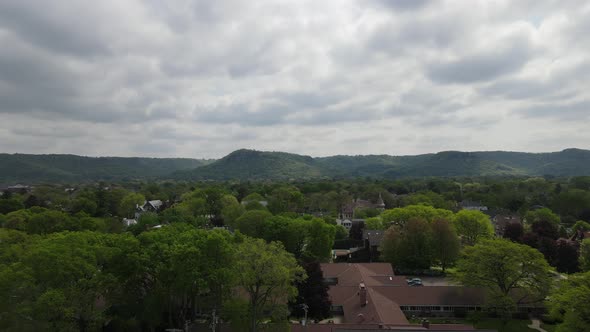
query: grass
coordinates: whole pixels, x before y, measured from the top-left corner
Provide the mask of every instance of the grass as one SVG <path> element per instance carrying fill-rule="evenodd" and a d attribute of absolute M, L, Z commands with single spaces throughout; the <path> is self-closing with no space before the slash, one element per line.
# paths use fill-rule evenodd
<path fill-rule="evenodd" d="M 504 325 L 501 319 L 486 318 L 481 320 L 475 324 L 465 320 L 453 318 L 429 318 L 430 324 L 462 324 L 473 325 L 479 329 L 489 329 L 496 330 L 499 332 L 520 332 L 537 331 L 532 329 L 528 328 L 528 325 L 532 322 L 529 320 L 518 320 L 514 319 L 509 321 Z M 415 320 L 411 320 L 412 323 L 420 323 L 422 319 L 417 319 Z M 555 329 L 552 325 L 553 329 L 545 329 L 549 332 L 551 332 Z"/>
<path fill-rule="evenodd" d="M 510 332 L 533 331 L 537 331 L 532 329 L 528 328 L 528 325 L 532 322 L 529 320 L 517 320 L 513 319 L 504 324 L 502 320 L 498 319 L 482 319 L 479 323 L 474 324 L 476 328 L 483 329 L 494 329 L 500 332 Z"/>
<path fill-rule="evenodd" d="M 558 329 L 557 328 L 558 325 L 542 323 L 541 326 L 541 328 L 549 332 L 554 332 Z"/>

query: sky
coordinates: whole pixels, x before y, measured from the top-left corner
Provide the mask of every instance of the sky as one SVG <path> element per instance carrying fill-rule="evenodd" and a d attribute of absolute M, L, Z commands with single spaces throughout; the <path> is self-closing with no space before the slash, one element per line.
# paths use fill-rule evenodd
<path fill-rule="evenodd" d="M 496 0 L 321 0 L 176 1 L 154 0 L 67 0 L 0 0 L 0 153 L 63 153 L 96 156 L 129 156 L 219 158 L 239 148 L 298 153 L 313 156 L 375 154 L 408 155 L 451 150 L 471 151 L 500 150 L 536 152 L 557 151 L 572 147 L 590 149 L 590 1 Z"/>

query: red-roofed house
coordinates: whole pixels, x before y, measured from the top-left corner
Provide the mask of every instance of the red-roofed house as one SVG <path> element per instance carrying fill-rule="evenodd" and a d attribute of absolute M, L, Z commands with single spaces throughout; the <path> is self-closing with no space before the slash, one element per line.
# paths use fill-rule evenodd
<path fill-rule="evenodd" d="M 452 316 L 456 310 L 470 311 L 479 310 L 484 303 L 484 294 L 483 290 L 475 288 L 455 286 L 443 286 L 415 287 L 409 286 L 404 277 L 394 275 L 391 265 L 387 263 L 330 263 L 321 265 L 325 282 L 330 285 L 329 294 L 332 304 L 332 310 L 335 320 L 343 324 L 396 326 L 411 330 L 422 326 L 411 325 L 405 316 L 424 314 L 428 316 Z M 460 330 L 474 330 L 473 327 L 461 325 L 450 325 Z"/>

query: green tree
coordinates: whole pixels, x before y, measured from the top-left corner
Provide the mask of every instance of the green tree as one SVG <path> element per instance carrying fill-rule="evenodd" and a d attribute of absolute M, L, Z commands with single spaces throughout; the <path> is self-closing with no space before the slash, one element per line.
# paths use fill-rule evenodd
<path fill-rule="evenodd" d="M 340 240 L 347 239 L 349 236 L 348 230 L 343 226 L 339 225 L 336 225 L 335 236 L 335 240 Z"/>
<path fill-rule="evenodd" d="M 0 199 L 0 214 L 7 214 L 11 212 L 20 210 L 25 208 L 23 202 L 19 199 L 15 197 L 11 197 L 13 198 Z"/>
<path fill-rule="evenodd" d="M 268 205 L 268 209 L 274 214 L 278 214 L 284 212 L 298 212 L 302 209 L 304 201 L 304 197 L 298 189 L 294 187 L 279 187 L 272 192 L 269 198 Z"/>
<path fill-rule="evenodd" d="M 49 210 L 32 215 L 27 224 L 26 229 L 29 234 L 45 234 L 67 230 L 80 230 L 80 226 L 74 218 L 63 212 L 51 210 Z"/>
<path fill-rule="evenodd" d="M 120 203 L 119 208 L 119 215 L 129 218 L 133 218 L 136 211 L 136 207 L 143 204 L 145 201 L 145 197 L 138 193 L 130 193 L 123 198 Z"/>
<path fill-rule="evenodd" d="M 303 250 L 310 230 L 310 221 L 302 219 L 292 219 L 287 217 L 277 216 L 266 218 L 262 239 L 263 238 L 268 242 L 279 241 L 284 245 L 285 249 L 299 259 L 302 255 Z"/>
<path fill-rule="evenodd" d="M 460 241 L 455 231 L 452 226 L 447 220 L 441 219 L 435 221 L 431 224 L 432 230 L 433 259 L 442 267 L 443 272 L 457 260 L 460 250 Z"/>
<path fill-rule="evenodd" d="M 580 220 L 573 225 L 572 230 L 575 233 L 579 231 L 590 231 L 590 223 Z"/>
<path fill-rule="evenodd" d="M 257 210 L 246 211 L 246 212 L 236 220 L 236 228 L 241 232 L 246 235 L 259 238 L 262 238 L 265 230 L 265 223 L 268 218 L 272 217 L 271 213 L 267 211 Z"/>
<path fill-rule="evenodd" d="M 208 188 L 204 190 L 206 210 L 206 214 L 210 216 L 215 219 L 220 216 L 222 211 L 223 205 L 222 198 L 224 194 L 223 190 L 216 188 Z"/>
<path fill-rule="evenodd" d="M 97 210 L 97 205 L 94 201 L 84 197 L 82 197 L 77 199 L 72 202 L 72 207 L 71 209 L 73 213 L 84 212 L 90 215 L 95 215 Z"/>
<path fill-rule="evenodd" d="M 560 217 L 547 208 L 543 208 L 536 210 L 527 212 L 524 219 L 527 224 L 531 225 L 537 222 L 544 221 L 552 223 L 550 224 L 558 225 L 560 222 Z"/>
<path fill-rule="evenodd" d="M 29 220 L 34 214 L 29 210 L 19 210 L 8 213 L 5 217 L 2 227 L 7 228 L 23 231 L 25 231 Z"/>
<path fill-rule="evenodd" d="M 318 261 L 327 262 L 331 257 L 331 250 L 334 244 L 334 240 L 336 231 L 335 226 L 325 223 L 321 218 L 313 218 L 309 227 L 308 237 L 306 245 L 306 253 L 311 257 Z"/>
<path fill-rule="evenodd" d="M 182 328 L 186 319 L 194 319 L 195 312 L 218 308 L 226 300 L 233 284 L 233 278 L 238 272 L 233 270 L 234 262 L 233 239 L 227 231 L 207 231 L 195 228 L 187 224 L 175 223 L 154 231 L 142 233 L 139 238 L 144 255 L 144 263 L 146 271 L 144 286 L 149 290 L 140 309 L 141 315 L 144 319 L 148 320 L 152 326 L 157 326 L 163 323 L 168 327 Z"/>
<path fill-rule="evenodd" d="M 403 196 L 402 203 L 404 206 L 413 205 L 426 205 L 431 206 L 435 208 L 446 209 L 450 210 L 453 206 L 453 202 L 447 200 L 443 196 L 432 191 L 422 191 L 422 192 L 411 194 L 404 197 Z"/>
<path fill-rule="evenodd" d="M 246 211 L 243 205 L 239 203 L 237 199 L 232 195 L 225 195 L 220 199 L 222 208 L 221 209 L 221 215 L 226 226 L 235 227 L 235 223 L 238 218 Z"/>
<path fill-rule="evenodd" d="M 457 263 L 455 277 L 458 281 L 467 286 L 484 287 L 488 292 L 488 305 L 491 309 L 502 311 L 506 308 L 518 304 L 533 303 L 544 299 L 551 287 L 551 280 L 549 275 L 550 267 L 540 252 L 528 246 L 515 243 L 505 239 L 495 239 L 493 240 L 483 240 L 473 246 L 466 247 Z"/>
<path fill-rule="evenodd" d="M 412 219 L 421 219 L 430 222 L 439 219 L 451 219 L 453 215 L 452 211 L 441 209 L 437 209 L 431 206 L 421 205 L 411 205 L 401 208 L 396 208 L 384 211 L 381 215 L 384 224 L 392 223 L 403 226 L 407 222 Z"/>
<path fill-rule="evenodd" d="M 403 228 L 399 226 L 391 226 L 385 233 L 382 242 L 381 250 L 386 261 L 392 263 L 394 267 L 398 268 L 421 269 L 426 269 L 430 268 L 433 257 L 432 229 L 427 221 L 420 219 L 412 219 L 407 222 Z"/>
<path fill-rule="evenodd" d="M 370 230 L 380 230 L 384 229 L 384 225 L 382 220 L 378 217 L 373 217 L 365 220 L 365 229 Z"/>
<path fill-rule="evenodd" d="M 276 320 L 286 320 L 287 316 L 286 300 L 293 299 L 297 294 L 297 290 L 294 284 L 300 282 L 306 278 L 304 270 L 297 263 L 294 257 L 283 249 L 282 245 L 276 242 L 267 243 L 261 239 L 255 239 L 246 237 L 237 249 L 238 258 L 235 265 L 238 283 L 247 293 L 248 305 L 249 331 L 253 332 L 258 331 L 261 324 L 267 317 Z"/>
<path fill-rule="evenodd" d="M 0 282 L 3 294 L 9 288 L 9 298 L 15 299 L 13 305 L 17 314 L 27 316 L 35 330 L 75 330 L 84 331 L 100 329 L 108 319 L 107 312 L 121 291 L 121 287 L 129 276 L 122 273 L 123 269 L 131 269 L 134 252 L 128 244 L 134 244 L 137 250 L 137 241 L 131 235 L 117 235 L 88 232 L 69 232 L 52 234 L 46 237 L 28 244 L 27 249 L 23 251 L 18 263 L 0 270 Z M 7 277 L 6 272 L 16 275 L 18 279 Z M 25 292 L 21 289 L 27 285 L 32 286 Z"/>
<path fill-rule="evenodd" d="M 475 245 L 480 239 L 491 238 L 494 234 L 494 230 L 489 217 L 480 211 L 466 210 L 461 210 L 454 216 L 453 223 L 458 234 L 466 245 Z"/>
<path fill-rule="evenodd" d="M 563 216 L 570 216 L 576 219 L 581 218 L 582 212 L 590 207 L 590 192 L 585 190 L 577 189 L 570 189 L 557 195 L 554 200 L 552 206 L 556 212 Z"/>
<path fill-rule="evenodd" d="M 291 312 L 297 317 L 305 317 L 305 312 L 302 307 L 302 305 L 307 305 L 308 310 L 307 315 L 308 319 L 322 320 L 326 318 L 330 317 L 330 312 L 331 304 L 328 293 L 329 286 L 323 281 L 323 275 L 320 264 L 315 261 L 310 262 L 304 262 L 302 265 L 305 270 L 307 277 L 304 281 L 297 283 L 298 293 L 297 297 L 291 304 L 290 302 Z"/>
<path fill-rule="evenodd" d="M 136 235 L 138 235 L 143 232 L 151 228 L 160 224 L 159 216 L 155 213 L 151 212 L 147 212 L 141 214 L 137 221 L 136 225 L 130 225 L 127 230 Z"/>
<path fill-rule="evenodd" d="M 590 239 L 584 239 L 581 244 L 580 247 L 580 269 L 583 271 L 590 271 Z"/>
<path fill-rule="evenodd" d="M 559 280 L 557 287 L 553 290 L 547 302 L 547 306 L 552 317 L 563 322 L 557 326 L 556 332 L 586 332 L 590 331 L 590 294 L 590 271 L 583 273 L 571 275 L 566 279 Z"/>

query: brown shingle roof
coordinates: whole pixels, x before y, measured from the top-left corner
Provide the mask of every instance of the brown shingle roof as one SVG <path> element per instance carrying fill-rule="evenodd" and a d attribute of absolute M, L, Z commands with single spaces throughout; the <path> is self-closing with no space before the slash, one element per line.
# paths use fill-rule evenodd
<path fill-rule="evenodd" d="M 431 324 L 429 330 L 419 325 L 399 325 L 357 324 L 311 324 L 306 327 L 299 325 L 291 325 L 291 332 L 355 332 L 359 331 L 370 332 L 374 332 L 386 330 L 391 330 L 399 332 L 427 331 L 430 332 L 453 332 L 468 331 L 491 332 L 495 332 L 495 330 L 477 330 L 472 326 L 468 325 L 450 324 Z"/>
<path fill-rule="evenodd" d="M 330 286 L 328 293 L 333 306 L 341 306 L 344 314 L 344 323 L 353 324 L 374 324 L 407 325 L 408 321 L 399 306 L 419 306 L 423 305 L 444 306 L 467 306 L 484 304 L 484 293 L 482 289 L 466 287 L 448 286 L 412 287 L 408 285 L 404 277 L 395 276 L 391 265 L 387 263 L 363 263 L 357 264 L 339 263 L 320 264 L 325 278 L 337 278 L 338 284 Z M 367 290 L 367 305 L 361 305 L 359 286 L 362 282 Z"/>
<path fill-rule="evenodd" d="M 485 293 L 483 289 L 471 287 L 451 286 L 439 286 L 417 287 L 396 287 L 376 286 L 371 289 L 380 293 L 384 296 L 400 305 L 437 305 L 441 306 L 482 305 L 485 303 Z"/>

